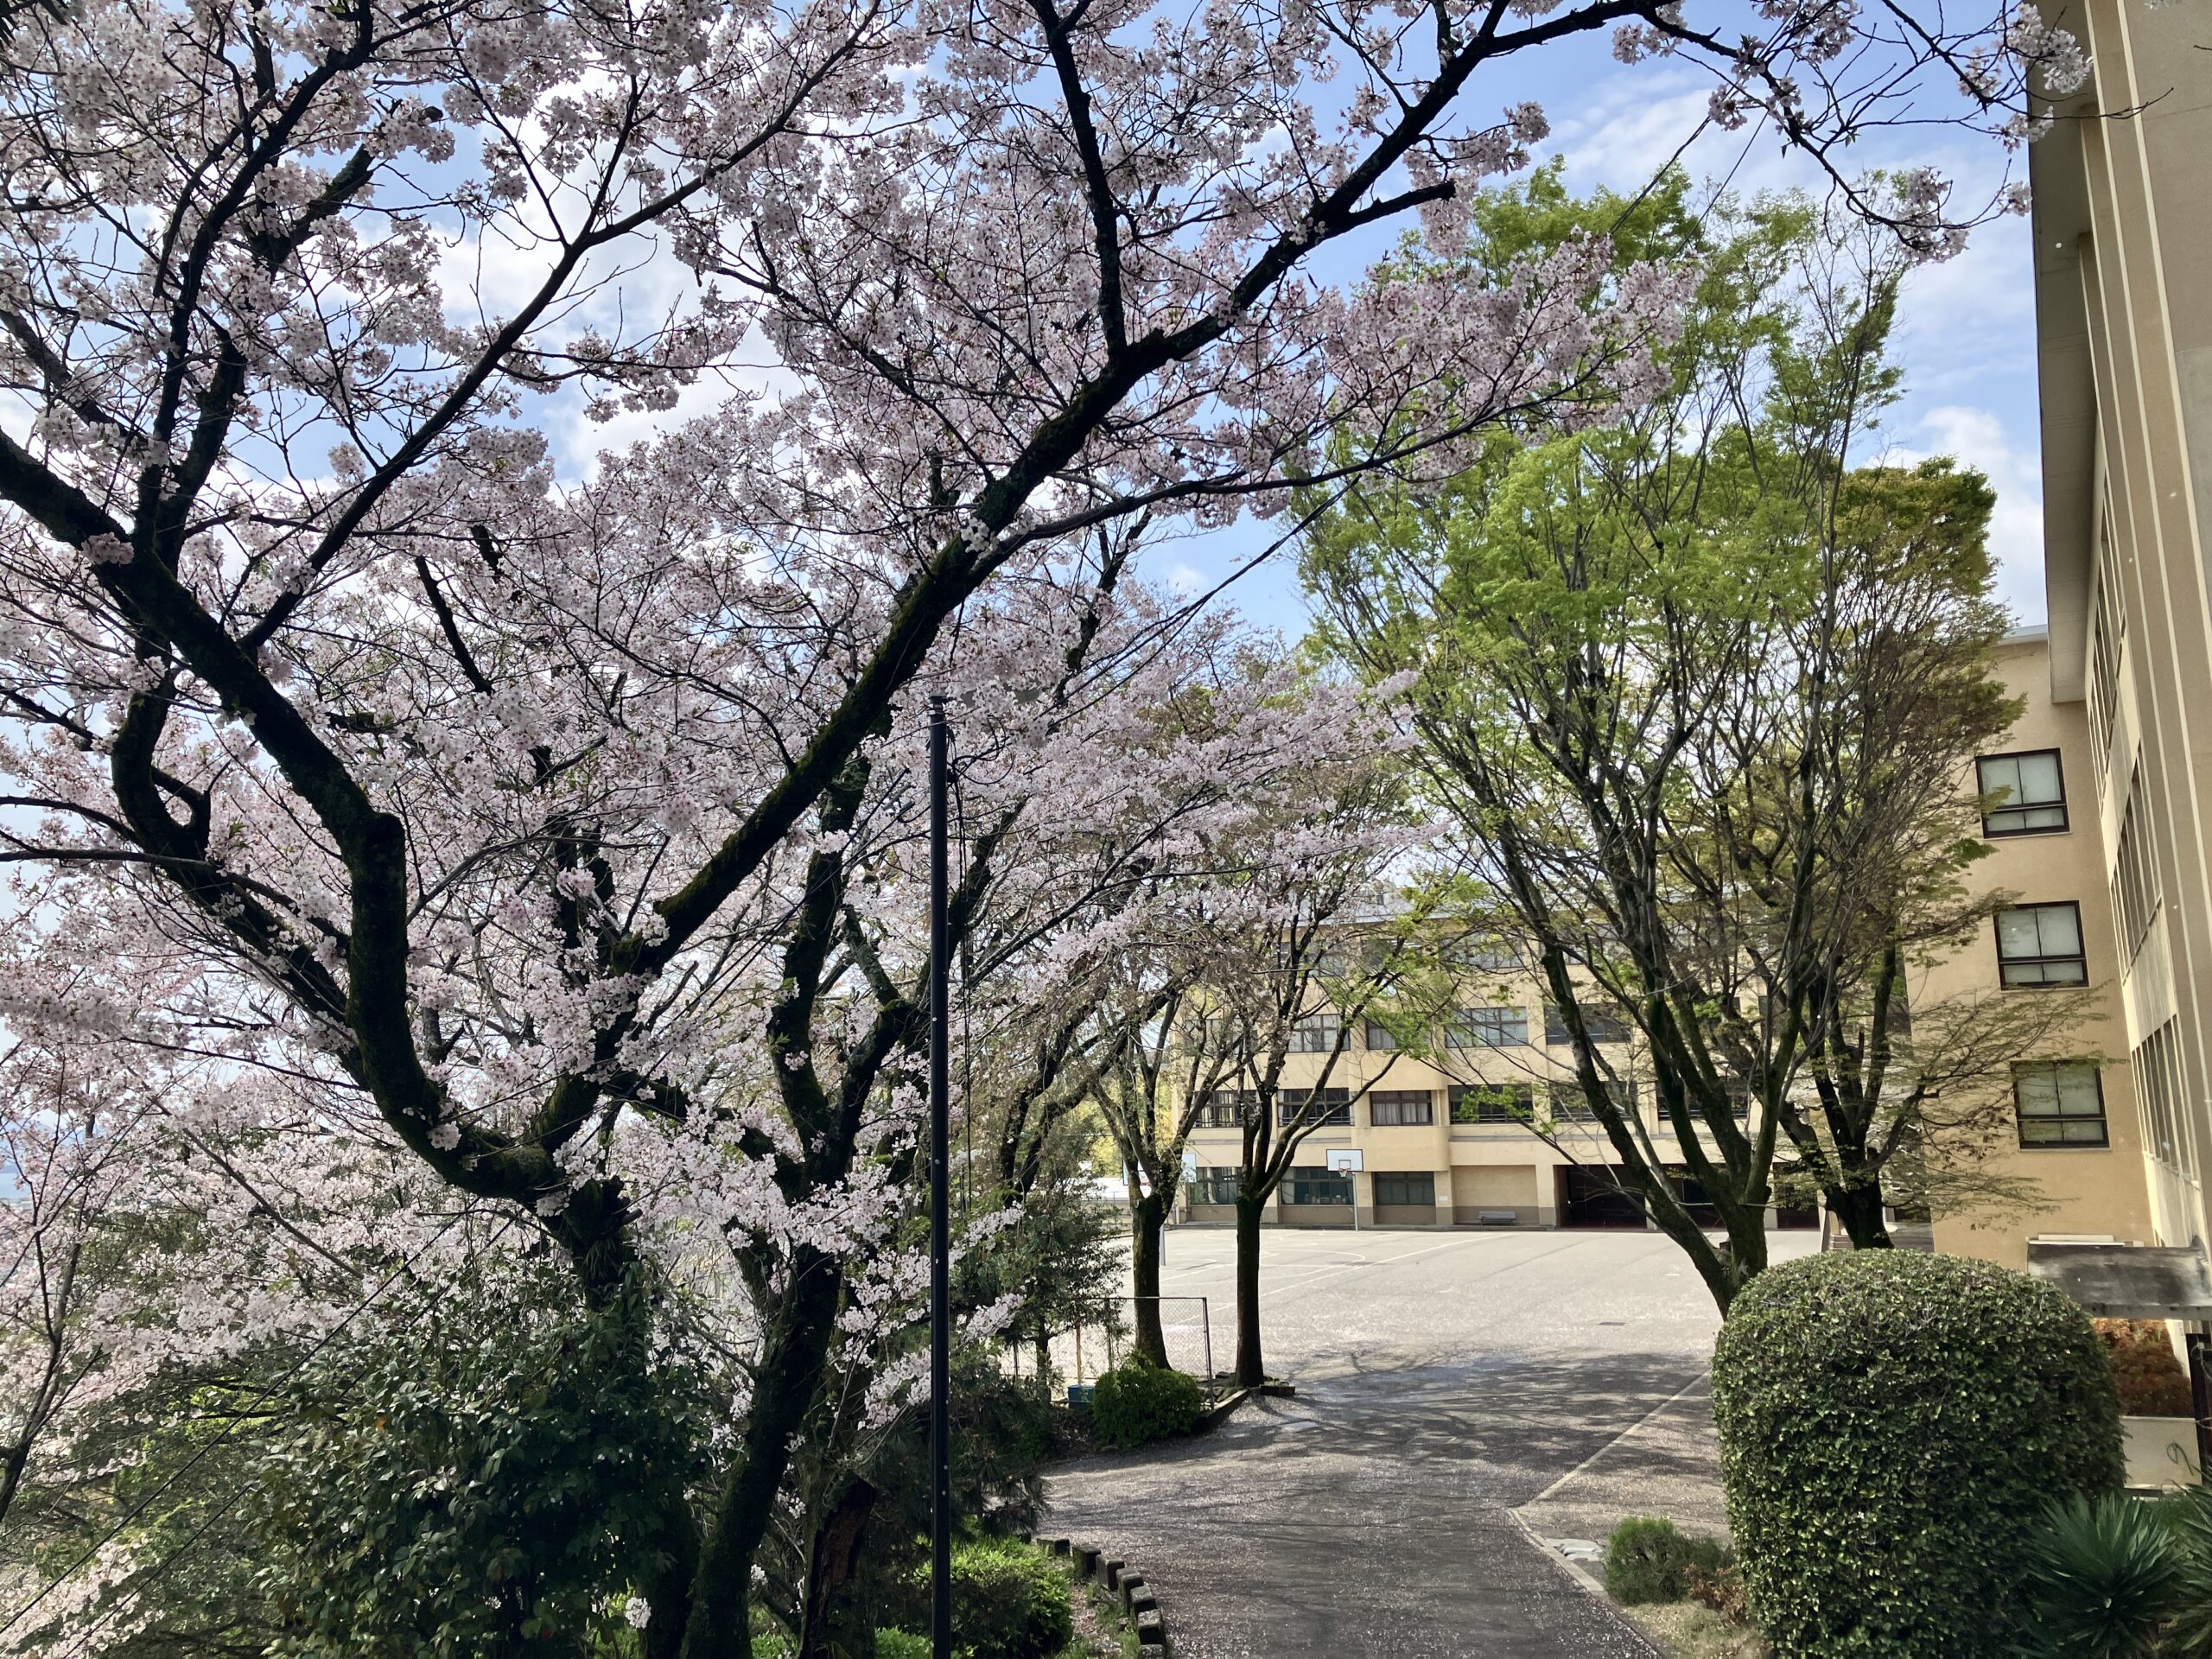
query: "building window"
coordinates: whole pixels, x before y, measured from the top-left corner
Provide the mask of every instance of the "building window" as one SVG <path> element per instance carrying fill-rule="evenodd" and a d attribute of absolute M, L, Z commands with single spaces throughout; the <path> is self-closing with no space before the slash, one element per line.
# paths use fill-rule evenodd
<path fill-rule="evenodd" d="M 1374 1127 L 1424 1126 L 1434 1123 L 1433 1095 L 1428 1090 L 1376 1090 L 1370 1095 L 1370 1123 Z"/>
<path fill-rule="evenodd" d="M 1376 1206 L 1394 1205 L 1431 1207 L 1436 1203 L 1433 1172 L 1404 1173 L 1378 1173 L 1373 1174 L 1373 1199 Z"/>
<path fill-rule="evenodd" d="M 1983 817 L 1984 834 L 1990 837 L 2065 830 L 2069 823 L 2059 751 L 2051 749 L 1980 758 L 1977 762 L 1980 791 L 1990 804 Z"/>
<path fill-rule="evenodd" d="M 2170 1018 L 2134 1049 L 2131 1057 L 2131 1074 L 2140 1116 L 2143 1145 L 2159 1163 L 2185 1176 L 2190 1173 L 2183 1154 L 2182 1110 L 2185 1092 L 2177 1038 L 2177 1021 Z"/>
<path fill-rule="evenodd" d="M 1249 1091 L 1218 1090 L 1209 1095 L 1200 1107 L 1193 1125 L 1199 1128 L 1237 1128 L 1243 1127 L 1252 1097 Z"/>
<path fill-rule="evenodd" d="M 2132 780 L 2116 840 L 2111 887 L 2113 911 L 2120 928 L 2122 955 L 2131 960 L 2139 948 L 2162 904 L 2162 888 L 2155 862 L 2148 856 L 2139 826 L 2136 808 L 2138 792 Z M 2139 759 L 2134 778 L 2140 779 Z"/>
<path fill-rule="evenodd" d="M 1185 1185 L 1187 1201 L 1193 1205 L 1233 1206 L 1237 1198 L 1238 1172 L 1232 1168 L 1201 1168 L 1186 1179 Z"/>
<path fill-rule="evenodd" d="M 1341 1032 L 1341 1017 L 1336 1013 L 1321 1013 L 1304 1016 L 1295 1021 L 1292 1029 L 1289 1052 L 1303 1053 L 1330 1053 L 1337 1050 Z"/>
<path fill-rule="evenodd" d="M 1598 1119 L 1578 1079 L 1556 1079 L 1548 1084 L 1548 1107 L 1553 1120 L 1557 1122 L 1593 1123 Z M 1606 1084 L 1607 1096 L 1624 1116 L 1634 1116 L 1636 1092 L 1633 1084 L 1618 1081 Z"/>
<path fill-rule="evenodd" d="M 2081 986 L 2088 982 L 2078 904 L 2070 902 L 2018 906 L 1998 912 L 1995 922 L 2001 983 L 2008 987 L 2023 988 Z"/>
<path fill-rule="evenodd" d="M 1630 1033 L 1626 1021 L 1617 1014 L 1595 1010 L 1582 1005 L 1579 1010 L 1593 1042 L 1617 1043 L 1629 1041 Z M 1556 1005 L 1547 1001 L 1544 1010 L 1546 1043 L 1552 1045 L 1567 1045 L 1572 1040 L 1561 1009 Z"/>
<path fill-rule="evenodd" d="M 1449 1088 L 1448 1097 L 1451 1122 L 1456 1124 L 1527 1124 L 1533 1116 L 1533 1092 L 1530 1084 L 1478 1084 Z"/>
<path fill-rule="evenodd" d="M 1349 1093 L 1343 1088 L 1316 1090 L 1283 1090 L 1278 1096 L 1279 1122 L 1283 1127 L 1303 1126 L 1350 1126 L 1351 1119 Z"/>
<path fill-rule="evenodd" d="M 1397 1040 L 1387 1026 L 1371 1018 L 1363 1021 L 1363 1039 L 1366 1049 L 1371 1052 L 1394 1052 L 1399 1047 Z"/>
<path fill-rule="evenodd" d="M 1287 1173 L 1281 1190 L 1281 1204 L 1291 1206 L 1316 1205 L 1350 1206 L 1353 1202 L 1353 1179 L 1349 1174 L 1333 1173 L 1323 1168 L 1294 1166 Z"/>
<path fill-rule="evenodd" d="M 1450 943 L 1444 952 L 1447 960 L 1455 965 L 1494 972 L 1514 972 L 1524 969 L 1522 952 L 1514 942 L 1495 936 L 1469 934 Z"/>
<path fill-rule="evenodd" d="M 1529 1022 L 1526 1010 L 1516 1007 L 1484 1007 L 1457 1010 L 1446 1020 L 1444 1036 L 1446 1046 L 1452 1048 L 1521 1046 L 1528 1042 Z"/>
<path fill-rule="evenodd" d="M 2015 1066 L 2013 1077 L 2020 1145 L 2024 1147 L 2107 1146 L 2108 1135 L 2099 1071 L 2095 1065 L 2085 1063 L 2025 1065 Z"/>

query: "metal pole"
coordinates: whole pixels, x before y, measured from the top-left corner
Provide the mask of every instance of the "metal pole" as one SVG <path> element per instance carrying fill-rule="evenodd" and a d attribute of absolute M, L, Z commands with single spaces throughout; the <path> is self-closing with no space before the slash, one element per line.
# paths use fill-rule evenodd
<path fill-rule="evenodd" d="M 949 730 L 943 696 L 931 698 L 930 753 L 930 872 L 929 925 L 931 1004 L 930 1096 L 931 1379 L 931 1441 L 933 1471 L 931 1519 L 932 1659 L 952 1659 L 950 1556 L 952 1512 L 950 1473 L 949 1415 L 949 954 L 947 942 Z"/>

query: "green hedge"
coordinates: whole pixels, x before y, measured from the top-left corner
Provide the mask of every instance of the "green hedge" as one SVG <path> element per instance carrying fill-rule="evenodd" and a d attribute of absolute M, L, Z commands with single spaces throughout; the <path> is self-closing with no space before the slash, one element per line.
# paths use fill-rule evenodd
<path fill-rule="evenodd" d="M 1073 1640 L 1074 1629 L 1071 1580 L 1066 1570 L 1033 1547 L 1007 1539 L 983 1538 L 956 1543 L 951 1554 L 952 1625 L 957 1659 L 1053 1659 Z M 931 1649 L 927 1636 L 892 1630 L 876 1631 L 878 1659 L 925 1659 Z M 928 1574 L 925 1566 L 915 1578 L 922 1598 L 918 1617 L 927 1622 Z"/>
<path fill-rule="evenodd" d="M 1135 1354 L 1097 1379 L 1091 1408 L 1094 1426 L 1100 1438 L 1111 1446 L 1137 1446 L 1161 1438 L 1191 1433 L 1205 1412 L 1204 1396 L 1197 1382 L 1183 1373 L 1155 1365 Z"/>
<path fill-rule="evenodd" d="M 1910 1251 L 1830 1254 L 1781 1265 L 1758 1275 L 1735 1300 L 1715 1348 L 1713 1395 L 1729 1512 L 1752 1612 L 1780 1659 L 1993 1659 L 2013 1647 L 2011 1616 L 2031 1539 L 2053 1496 L 2116 1490 L 2123 1476 L 2117 1403 L 2110 1367 L 2087 1315 L 2051 1287 L 1986 1262 Z"/>

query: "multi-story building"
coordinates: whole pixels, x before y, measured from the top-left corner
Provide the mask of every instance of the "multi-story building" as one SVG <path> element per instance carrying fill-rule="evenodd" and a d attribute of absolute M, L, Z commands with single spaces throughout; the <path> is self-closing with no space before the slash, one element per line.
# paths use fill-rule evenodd
<path fill-rule="evenodd" d="M 1566 1033 L 1526 981 L 1517 1002 L 1492 1001 L 1492 983 L 1505 969 L 1499 963 L 1484 971 L 1482 1005 L 1461 1010 L 1438 1035 L 1442 1053 L 1431 1059 L 1398 1050 L 1387 1029 L 1370 1022 L 1353 1034 L 1318 1105 L 1325 1114 L 1270 1207 L 1267 1220 L 1284 1225 L 1551 1227 L 1554 1225 L 1644 1226 L 1641 1209 L 1621 1195 L 1611 1173 L 1607 1141 L 1580 1099 Z M 1185 1219 L 1199 1223 L 1233 1221 L 1234 1168 L 1240 1139 L 1232 1101 L 1217 1113 L 1202 1112 L 1187 1145 L 1197 1173 L 1184 1185 Z M 1282 1112 L 1311 1111 L 1310 1090 L 1338 1037 L 1333 1015 L 1306 1023 L 1312 1053 L 1293 1053 L 1286 1065 Z M 1331 1154 L 1356 1150 L 1362 1167 L 1351 1174 L 1330 1171 Z M 1528 1127 L 1530 1116 L 1557 1119 L 1557 1135 L 1547 1141 Z M 1616 1069 L 1633 1080 L 1635 1055 L 1624 1046 Z"/>
<path fill-rule="evenodd" d="M 2024 1266 L 2031 1239 L 2140 1243 L 2151 1236 L 2101 821 L 2083 792 L 2094 763 L 2088 708 L 2052 696 L 2049 639 L 2038 629 L 2005 642 L 1995 671 L 2024 709 L 2001 752 L 1977 758 L 1961 786 L 1996 798 L 1982 827 L 1991 851 L 1975 868 L 1978 880 L 2012 899 L 1972 942 L 1915 977 L 1910 1001 L 1923 1009 L 1968 1007 L 1980 998 L 2047 998 L 2055 1012 L 2027 1053 L 1974 1082 L 1976 1132 L 1949 1143 L 1938 1133 L 1928 1155 L 1953 1162 L 1953 1188 L 1972 1182 L 2003 1200 L 1942 1211 L 1934 1224 L 1937 1248 Z M 1644 1227 L 1645 1217 L 1617 1181 L 1606 1140 L 1582 1103 L 1566 1033 L 1529 979 L 1504 957 L 1474 964 L 1469 1006 L 1446 1023 L 1433 1058 L 1400 1051 L 1388 1029 L 1370 1023 L 1352 1033 L 1319 1104 L 1327 1113 L 1268 1211 L 1270 1224 L 1302 1226 Z M 1230 1224 L 1243 1100 L 1231 1094 L 1201 1113 L 1188 1144 L 1194 1173 L 1182 1188 L 1185 1221 Z M 1281 1111 L 1302 1111 L 1339 1034 L 1334 1014 L 1307 1020 L 1286 1068 Z M 1649 1115 L 1655 1106 L 1627 1031 L 1615 1027 L 1614 1068 Z M 1776 1211 L 1777 1227 L 1818 1226 L 1816 1213 Z M 1332 1154 L 1357 1152 L 1357 1172 L 1331 1170 Z M 1531 1131 L 1530 1116 L 1556 1121 L 1551 1140 Z"/>
<path fill-rule="evenodd" d="M 2088 783 L 2094 763 L 2087 709 L 2052 696 L 2049 636 L 2039 628 L 2009 639 L 1997 654 L 1996 673 L 2024 708 L 2000 752 L 1977 758 L 1966 784 L 1993 802 L 1981 826 L 1990 851 L 1974 868 L 1976 882 L 2011 900 L 1973 940 L 1915 978 L 1910 1001 L 1924 1013 L 1940 1005 L 1972 1014 L 2009 998 L 2037 999 L 2050 1022 L 2036 1029 L 2032 1051 L 1970 1091 L 1994 1108 L 1950 1143 L 1934 1131 L 1929 1157 L 1955 1162 L 1954 1179 L 1980 1184 L 1990 1201 L 1937 1205 L 1933 1229 L 1936 1249 L 2024 1268 L 2030 1240 L 2147 1243 L 2151 1230 L 2133 1084 L 2120 1006 L 2120 963 L 2107 885 L 2106 845 Z M 1939 1120 L 1973 1103 L 1937 1101 L 1929 1116 Z"/>
<path fill-rule="evenodd" d="M 2083 41 L 2094 60 L 2092 84 L 2055 106 L 2056 128 L 2031 149 L 2052 703 L 2082 713 L 2089 761 L 2070 810 L 2099 824 L 2125 1043 L 2139 1108 L 2152 1242 L 2183 1247 L 2209 1236 L 2203 1167 L 2212 1151 L 2212 575 L 2205 531 L 2212 509 L 2212 219 L 2204 194 L 2212 173 L 2212 51 L 2202 8 L 2122 0 L 2063 0 L 2046 13 Z"/>

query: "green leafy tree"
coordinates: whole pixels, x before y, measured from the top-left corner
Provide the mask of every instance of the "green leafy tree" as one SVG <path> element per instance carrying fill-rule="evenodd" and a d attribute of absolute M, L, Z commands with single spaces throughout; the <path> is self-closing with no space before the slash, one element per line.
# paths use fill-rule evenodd
<path fill-rule="evenodd" d="M 1655 352 L 1660 393 L 1592 430 L 1496 438 L 1473 466 L 1440 483 L 1366 481 L 1319 501 L 1303 563 L 1326 646 L 1370 681 L 1402 681 L 1425 783 L 1446 814 L 1491 931 L 1521 939 L 1571 1039 L 1577 1090 L 1627 1185 L 1688 1254 L 1722 1307 L 1763 1265 L 1778 1162 L 1805 1168 L 1848 1222 L 1878 1244 L 1880 1167 L 1910 1141 L 1886 1014 L 1915 951 L 1955 939 L 1978 912 L 1965 883 L 1963 762 L 2016 717 L 1986 666 L 2005 620 L 1988 598 L 1986 484 L 1941 461 L 1910 469 L 1853 467 L 1849 458 L 1898 382 L 1882 356 L 1902 269 L 1789 198 L 1693 213 L 1687 180 L 1672 174 L 1643 199 L 1570 198 L 1548 174 L 1478 208 L 1478 270 L 1498 270 L 1573 232 L 1611 231 L 1618 251 L 1695 273 L 1682 335 Z M 1635 1034 L 1634 1065 L 1602 1033 L 1624 1019 Z M 1808 1071 L 1819 1086 L 1816 1114 L 1800 1100 Z"/>

